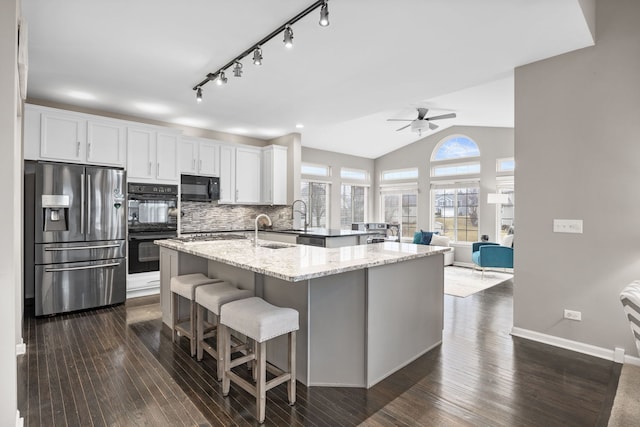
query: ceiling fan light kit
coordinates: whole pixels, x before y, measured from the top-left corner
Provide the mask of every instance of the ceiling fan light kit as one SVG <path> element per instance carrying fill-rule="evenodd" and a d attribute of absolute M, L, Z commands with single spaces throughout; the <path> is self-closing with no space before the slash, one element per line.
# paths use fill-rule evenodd
<path fill-rule="evenodd" d="M 438 128 L 437 124 L 431 122 L 434 120 L 448 119 L 456 117 L 456 113 L 449 113 L 441 115 L 429 117 L 426 117 L 428 110 L 427 108 L 419 107 L 417 109 L 418 113 L 417 118 L 413 119 L 387 119 L 387 121 L 409 121 L 410 123 L 400 128 L 396 129 L 396 131 L 400 131 L 410 127 L 410 131 L 417 132 L 421 136 L 423 130 L 434 130 Z"/>
<path fill-rule="evenodd" d="M 192 88 L 196 93 L 196 98 L 197 102 L 202 102 L 202 87 L 213 79 L 217 85 L 222 85 L 226 83 L 225 71 L 233 66 L 233 72 L 235 77 L 241 77 L 242 73 L 242 65 L 240 61 L 246 57 L 252 54 L 252 60 L 255 65 L 261 65 L 263 59 L 261 46 L 275 37 L 282 32 L 284 36 L 283 42 L 285 47 L 289 48 L 293 47 L 293 32 L 292 25 L 318 8 L 320 8 L 320 16 L 319 25 L 323 27 L 329 26 L 329 19 L 328 0 L 318 0 L 296 15 L 253 45 L 234 58 L 215 72 L 207 74 L 205 79 Z"/>

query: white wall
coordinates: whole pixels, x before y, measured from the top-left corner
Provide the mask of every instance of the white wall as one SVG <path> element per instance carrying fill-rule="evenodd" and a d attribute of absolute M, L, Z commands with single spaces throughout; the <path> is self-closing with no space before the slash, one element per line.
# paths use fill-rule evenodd
<path fill-rule="evenodd" d="M 496 159 L 514 157 L 514 142 L 513 129 L 509 128 L 479 127 L 469 127 L 455 126 L 431 135 L 379 158 L 375 160 L 376 178 L 376 188 L 379 188 L 379 176 L 381 171 L 417 167 L 419 172 L 418 185 L 419 189 L 418 200 L 418 221 L 417 228 L 427 230 L 430 223 L 430 159 L 435 146 L 441 141 L 453 135 L 465 135 L 477 143 L 481 154 L 481 186 L 480 190 L 481 194 L 479 210 L 479 234 L 488 234 L 493 242 L 496 238 L 496 206 L 487 204 L 486 194 L 496 192 Z M 471 262 L 471 256 L 470 249 L 466 251 L 456 249 L 456 261 L 463 262 Z M 376 203 L 375 208 L 376 216 L 380 215 L 380 195 L 376 192 Z"/>
<path fill-rule="evenodd" d="M 0 365 L 2 369 L 2 380 L 0 384 L 0 426 L 16 425 L 17 398 L 17 381 L 16 346 L 21 340 L 21 302 L 22 298 L 21 247 L 21 160 L 21 148 L 16 104 L 17 94 L 16 82 L 17 76 L 16 60 L 17 56 L 17 18 L 19 10 L 19 0 L 7 0 L 0 2 L 0 67 L 0 144 L 3 154 L 0 158 L 0 180 L 3 186 L 3 207 L 0 211 L 0 233 L 3 237 L 3 243 L 0 247 L 0 300 L 2 304 L 0 311 Z"/>
<path fill-rule="evenodd" d="M 638 356 L 618 297 L 620 290 L 631 281 L 640 277 L 640 119 L 640 2 L 633 0 L 603 0 L 596 3 L 596 46 L 517 68 L 515 74 L 515 94 L 516 210 L 517 238 L 515 262 L 516 278 L 514 293 L 514 327 L 612 350 L 616 347 L 624 347 L 629 355 Z M 584 234 L 552 234 L 552 223 L 554 219 L 584 219 Z M 564 308 L 581 311 L 583 320 L 579 322 L 563 319 Z"/>
<path fill-rule="evenodd" d="M 330 181 L 331 185 L 330 196 L 330 216 L 327 228 L 340 229 L 340 194 L 341 186 L 340 169 L 343 167 L 348 168 L 359 169 L 368 171 L 371 178 L 371 183 L 373 183 L 374 171 L 374 160 L 360 157 L 305 147 L 302 147 L 302 162 L 331 166 L 332 170 L 332 176 L 327 178 L 319 178 L 323 181 Z M 368 221 L 376 221 L 377 217 L 373 212 L 374 197 L 377 191 L 372 185 L 369 192 L 369 204 Z M 298 168 L 298 176 L 300 170 Z"/>

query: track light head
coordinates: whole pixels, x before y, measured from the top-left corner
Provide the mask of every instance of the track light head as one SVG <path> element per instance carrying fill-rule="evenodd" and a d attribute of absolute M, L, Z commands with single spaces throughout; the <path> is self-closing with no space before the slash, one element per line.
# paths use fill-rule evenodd
<path fill-rule="evenodd" d="M 263 59 L 261 47 L 259 46 L 258 46 L 254 49 L 253 54 L 253 63 L 256 65 L 262 65 L 262 59 Z"/>
<path fill-rule="evenodd" d="M 321 5 L 320 16 L 319 25 L 323 27 L 325 27 L 329 26 L 329 15 L 328 4 L 328 0 L 324 0 L 322 7 Z"/>
<path fill-rule="evenodd" d="M 238 61 L 235 61 L 235 65 L 233 71 L 234 76 L 237 77 L 241 77 L 243 72 L 242 69 L 243 65 Z"/>
<path fill-rule="evenodd" d="M 284 40 L 283 40 L 285 47 L 290 48 L 294 47 L 293 46 L 293 33 L 292 29 L 290 25 L 287 25 L 284 30 Z"/>
<path fill-rule="evenodd" d="M 222 85 L 227 83 L 227 79 L 225 76 L 225 75 L 224 71 L 220 71 L 215 81 L 217 85 L 221 86 Z"/>
<path fill-rule="evenodd" d="M 201 103 L 202 101 L 202 91 L 201 87 L 198 87 L 197 90 L 196 95 L 196 99 L 198 103 Z"/>

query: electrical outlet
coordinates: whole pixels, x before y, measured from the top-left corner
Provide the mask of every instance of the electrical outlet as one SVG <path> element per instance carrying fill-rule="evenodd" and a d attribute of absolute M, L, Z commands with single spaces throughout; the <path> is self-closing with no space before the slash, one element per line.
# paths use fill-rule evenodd
<path fill-rule="evenodd" d="M 564 318 L 577 321 L 581 321 L 581 312 L 579 311 L 565 309 L 564 312 Z"/>

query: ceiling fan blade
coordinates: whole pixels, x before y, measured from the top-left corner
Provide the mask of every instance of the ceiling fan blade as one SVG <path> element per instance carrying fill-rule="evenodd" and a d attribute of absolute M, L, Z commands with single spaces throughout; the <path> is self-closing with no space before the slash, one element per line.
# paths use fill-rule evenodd
<path fill-rule="evenodd" d="M 430 130 L 434 130 L 438 128 L 439 126 L 433 123 L 429 122 L 428 125 Z"/>
<path fill-rule="evenodd" d="M 387 121 L 412 121 L 415 119 L 387 119 Z"/>
<path fill-rule="evenodd" d="M 426 120 L 436 120 L 443 119 L 454 118 L 456 117 L 456 113 L 447 113 L 449 114 L 445 114 L 437 116 L 427 118 Z"/>
<path fill-rule="evenodd" d="M 420 107 L 416 109 L 418 110 L 418 115 L 417 119 L 419 120 L 423 120 L 425 117 L 429 109 Z"/>
<path fill-rule="evenodd" d="M 404 129 L 409 127 L 410 126 L 412 125 L 410 124 L 408 124 L 404 126 L 396 130 L 396 131 L 400 131 Z"/>

